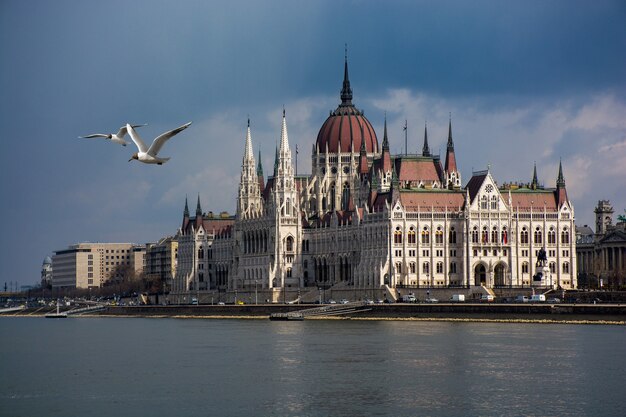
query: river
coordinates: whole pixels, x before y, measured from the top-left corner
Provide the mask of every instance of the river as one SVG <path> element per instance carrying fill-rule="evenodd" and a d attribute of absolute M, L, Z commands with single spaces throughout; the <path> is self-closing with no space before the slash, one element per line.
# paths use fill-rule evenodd
<path fill-rule="evenodd" d="M 331 320 L 306 320 L 302 322 L 272 322 L 268 320 L 236 320 L 119 318 L 0 318 L 1 343 L 0 416 L 413 416 L 420 415 L 441 416 L 498 415 L 553 416 L 622 415 L 626 401 L 626 332 L 624 326 L 552 324 L 462 323 L 437 322 Z"/>

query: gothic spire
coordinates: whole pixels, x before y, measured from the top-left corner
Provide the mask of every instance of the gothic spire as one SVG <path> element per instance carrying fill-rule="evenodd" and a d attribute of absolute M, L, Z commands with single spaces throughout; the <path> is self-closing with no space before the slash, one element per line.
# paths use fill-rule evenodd
<path fill-rule="evenodd" d="M 202 210 L 201 208 L 199 194 L 198 195 L 197 204 L 196 213 L 196 217 L 200 216 L 201 218 L 202 214 Z"/>
<path fill-rule="evenodd" d="M 288 138 L 287 128 L 286 121 L 285 109 L 283 108 L 281 135 L 280 147 L 279 152 L 281 157 L 285 157 L 287 153 L 288 153 L 290 158 L 290 152 Z"/>
<path fill-rule="evenodd" d="M 427 126 L 425 122 L 424 142 L 423 146 L 422 155 L 426 157 L 430 157 L 431 155 L 430 150 L 428 145 L 427 132 Z"/>
<path fill-rule="evenodd" d="M 350 86 L 350 83 L 348 75 L 347 47 L 346 44 L 345 51 L 344 77 L 343 83 L 343 87 L 341 91 L 341 106 L 352 106 L 352 90 Z"/>
<path fill-rule="evenodd" d="M 538 178 L 537 174 L 536 161 L 534 164 L 533 179 L 532 178 L 531 188 L 533 189 L 537 189 L 538 187 Z"/>
<path fill-rule="evenodd" d="M 563 175 L 561 159 L 559 162 L 559 169 L 557 181 L 557 188 L 564 188 L 565 186 L 565 180 Z"/>
<path fill-rule="evenodd" d="M 249 160 L 253 159 L 253 152 L 251 139 L 250 120 L 248 117 L 247 128 L 246 141 L 245 146 L 244 161 L 249 161 Z"/>
<path fill-rule="evenodd" d="M 279 155 L 278 146 L 276 146 L 275 154 L 274 171 L 274 177 L 276 177 L 278 172 L 278 167 Z"/>
<path fill-rule="evenodd" d="M 447 145 L 447 149 L 453 151 L 454 149 L 454 145 L 452 137 L 451 124 L 451 117 L 450 115 L 449 124 L 449 131 Z"/>
<path fill-rule="evenodd" d="M 189 212 L 187 196 L 186 196 L 185 200 L 184 217 L 189 217 Z"/>
<path fill-rule="evenodd" d="M 389 151 L 389 146 L 387 132 L 387 125 L 386 114 L 385 112 L 384 127 L 384 132 L 383 143 L 382 147 L 384 152 L 386 150 Z"/>
<path fill-rule="evenodd" d="M 261 153 L 259 149 L 258 160 L 257 171 L 257 175 L 258 177 L 262 177 L 263 175 L 263 169 L 261 159 Z"/>

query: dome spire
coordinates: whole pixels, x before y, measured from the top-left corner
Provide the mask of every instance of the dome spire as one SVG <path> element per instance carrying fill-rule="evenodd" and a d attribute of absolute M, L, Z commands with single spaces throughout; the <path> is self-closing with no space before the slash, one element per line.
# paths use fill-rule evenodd
<path fill-rule="evenodd" d="M 389 146 L 387 132 L 387 126 L 386 113 L 385 111 L 384 126 L 384 132 L 383 141 L 382 148 L 383 146 L 383 151 L 385 150 L 389 151 Z"/>
<path fill-rule="evenodd" d="M 345 53 L 344 74 L 343 87 L 341 91 L 341 106 L 352 106 L 352 90 L 350 84 L 348 73 L 347 49 L 347 44 L 345 44 Z"/>
<path fill-rule="evenodd" d="M 449 125 L 449 131 L 447 145 L 447 149 L 450 150 L 454 151 L 454 145 L 452 137 L 451 124 L 451 114 L 450 112 Z"/>
<path fill-rule="evenodd" d="M 533 177 L 531 185 L 531 188 L 534 189 L 538 188 L 538 178 L 537 174 L 536 161 L 534 164 Z"/>

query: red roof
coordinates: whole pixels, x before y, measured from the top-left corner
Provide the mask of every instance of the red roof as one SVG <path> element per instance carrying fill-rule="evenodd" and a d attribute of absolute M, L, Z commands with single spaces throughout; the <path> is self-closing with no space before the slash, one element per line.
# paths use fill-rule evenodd
<path fill-rule="evenodd" d="M 542 191 L 512 190 L 511 193 L 512 209 L 517 210 L 530 211 L 531 208 L 538 211 L 546 208 L 546 210 L 555 211 L 557 210 L 557 202 L 555 192 L 551 190 Z"/>
<path fill-rule="evenodd" d="M 341 106 L 331 114 L 320 128 L 316 143 L 320 153 L 325 153 L 327 145 L 329 153 L 336 153 L 340 152 L 347 153 L 351 152 L 351 145 L 355 153 L 359 153 L 361 146 L 361 142 L 365 140 L 365 146 L 367 153 L 371 153 L 378 152 L 378 144 L 376 134 L 371 124 L 364 115 L 353 106 Z"/>
<path fill-rule="evenodd" d="M 396 159 L 396 168 L 399 181 L 413 181 L 417 182 L 422 181 L 440 181 L 441 179 L 439 175 L 440 169 L 440 164 L 438 159 L 436 160 L 432 158 L 403 158 L 401 157 Z"/>
<path fill-rule="evenodd" d="M 419 212 L 440 211 L 457 211 L 462 209 L 465 202 L 464 193 L 455 191 L 406 191 L 402 190 L 400 194 L 400 200 L 406 211 L 416 212 L 419 208 Z"/>

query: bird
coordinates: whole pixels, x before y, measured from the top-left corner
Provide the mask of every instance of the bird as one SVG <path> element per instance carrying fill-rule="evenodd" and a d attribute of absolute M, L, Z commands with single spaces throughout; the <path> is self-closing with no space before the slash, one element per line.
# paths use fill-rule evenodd
<path fill-rule="evenodd" d="M 132 140 L 138 148 L 139 152 L 134 153 L 129 161 L 136 160 L 148 164 L 156 164 L 161 165 L 169 160 L 171 158 L 161 158 L 157 156 L 159 151 L 165 143 L 165 142 L 191 125 L 192 121 L 168 132 L 166 132 L 155 138 L 149 149 L 131 125 L 127 124 L 126 127 Z"/>
<path fill-rule="evenodd" d="M 79 138 L 103 138 L 108 139 L 115 143 L 117 143 L 123 146 L 127 146 L 128 142 L 125 141 L 124 138 L 126 135 L 128 130 L 127 126 L 122 126 L 116 134 L 92 134 L 84 136 L 80 136 Z M 145 124 L 141 124 L 137 125 L 132 125 L 133 128 L 142 127 L 147 125 Z"/>

